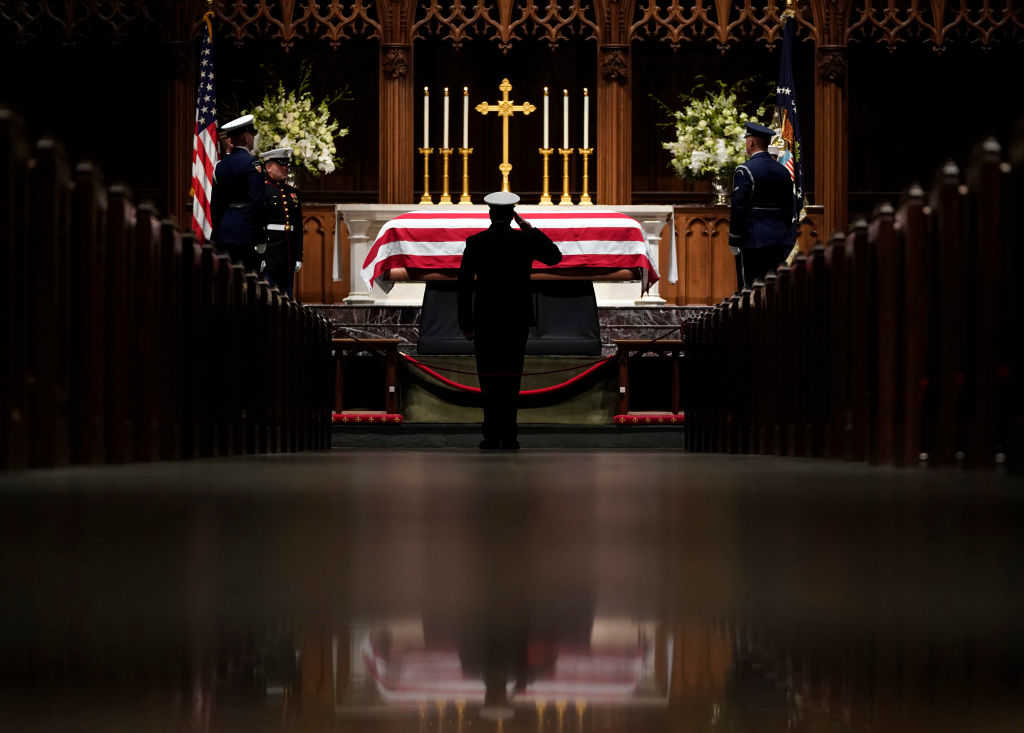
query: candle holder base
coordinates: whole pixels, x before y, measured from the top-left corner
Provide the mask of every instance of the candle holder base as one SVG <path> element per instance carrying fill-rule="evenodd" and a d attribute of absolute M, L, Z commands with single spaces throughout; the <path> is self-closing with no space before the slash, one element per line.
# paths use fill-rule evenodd
<path fill-rule="evenodd" d="M 563 158 L 562 171 L 563 191 L 558 203 L 559 206 L 572 206 L 573 202 L 570 194 L 569 185 L 569 159 L 575 150 L 574 148 L 560 148 L 558 151 Z"/>
<path fill-rule="evenodd" d="M 582 193 L 579 201 L 579 205 L 584 206 L 592 206 L 593 204 L 588 192 L 589 186 L 588 164 L 590 155 L 593 153 L 593 148 L 580 148 L 579 152 L 582 158 Z"/>
<path fill-rule="evenodd" d="M 553 202 L 550 195 L 549 184 L 549 159 L 554 150 L 551 148 L 539 148 L 538 151 L 541 155 L 543 159 L 543 163 L 542 194 L 538 205 L 543 206 L 552 206 Z"/>
<path fill-rule="evenodd" d="M 439 204 L 444 205 L 451 205 L 453 202 L 449 192 L 449 158 L 453 151 L 451 148 L 444 147 L 439 150 L 443 158 L 442 194 L 439 200 Z"/>
<path fill-rule="evenodd" d="M 471 198 L 469 192 L 469 186 L 468 161 L 469 157 L 473 152 L 473 148 L 462 147 L 458 150 L 462 158 L 462 168 L 463 188 L 457 205 L 464 206 L 472 205 Z"/>
<path fill-rule="evenodd" d="M 424 192 L 418 204 L 422 206 L 430 206 L 434 203 L 429 192 L 429 158 L 434 150 L 433 148 L 421 147 L 418 152 L 423 155 L 424 161 Z"/>

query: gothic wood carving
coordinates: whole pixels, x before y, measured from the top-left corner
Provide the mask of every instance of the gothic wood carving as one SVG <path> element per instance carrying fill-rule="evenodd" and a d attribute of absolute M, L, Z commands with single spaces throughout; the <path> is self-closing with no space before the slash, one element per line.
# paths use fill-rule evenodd
<path fill-rule="evenodd" d="M 625 85 L 629 80 L 628 46 L 601 46 L 599 59 L 601 74 L 605 80 Z"/>
<path fill-rule="evenodd" d="M 984 0 L 980 3 L 961 0 L 912 0 L 908 3 L 895 0 L 859 0 L 851 22 L 845 25 L 844 41 L 872 41 L 884 44 L 891 49 L 909 40 L 923 38 L 931 42 L 933 49 L 943 50 L 951 40 L 964 40 L 987 48 L 999 40 L 1020 39 L 1024 24 L 1024 12 L 1016 0 Z"/>
<path fill-rule="evenodd" d="M 649 39 L 667 42 L 674 49 L 678 49 L 683 43 L 703 41 L 715 43 L 722 51 L 732 42 L 754 39 L 760 40 L 773 48 L 782 38 L 782 13 L 785 8 L 785 0 L 768 0 L 755 6 L 753 0 L 695 0 L 692 5 L 682 5 L 676 0 L 639 0 L 630 32 L 631 39 Z M 805 6 L 797 3 L 795 16 L 799 29 L 807 36 L 814 37 L 814 29 Z"/>
<path fill-rule="evenodd" d="M 387 44 L 382 47 L 381 58 L 381 67 L 383 75 L 393 79 L 401 78 L 406 76 L 408 72 L 410 60 L 409 55 L 410 50 L 409 46 L 400 44 Z"/>
<path fill-rule="evenodd" d="M 492 38 L 503 52 L 507 52 L 513 43 L 527 37 L 542 38 L 554 48 L 561 41 L 573 36 L 596 40 L 598 29 L 593 14 L 593 6 L 583 0 L 566 0 L 564 9 L 557 0 L 550 0 L 544 7 L 531 0 L 498 0 L 490 3 L 483 0 L 478 0 L 471 6 L 463 4 L 462 0 L 421 0 L 417 12 L 417 19 L 413 27 L 413 37 L 439 36 L 449 41 L 458 49 L 466 40 L 477 38 Z"/>
<path fill-rule="evenodd" d="M 338 0 L 321 1 L 313 0 L 259 0 L 247 2 L 243 0 L 215 0 L 212 8 L 222 33 L 231 38 L 239 45 L 250 39 L 278 39 L 284 48 L 290 49 L 298 39 L 324 39 L 336 49 L 342 40 L 354 38 L 381 38 L 381 28 L 371 0 L 353 0 L 349 4 Z"/>
<path fill-rule="evenodd" d="M 846 77 L 848 61 L 845 46 L 822 46 L 817 49 L 817 61 L 819 77 L 824 81 L 839 86 L 844 86 Z"/>
<path fill-rule="evenodd" d="M 457 46 L 469 38 L 492 38 L 506 52 L 514 42 L 528 37 L 541 38 L 553 46 L 573 35 L 615 44 L 650 38 L 676 47 L 689 42 L 711 42 L 723 49 L 740 40 L 756 40 L 772 47 L 780 41 L 785 0 L 563 0 L 243 0 L 214 0 L 212 7 L 220 33 L 240 44 L 252 39 L 277 39 L 288 49 L 298 40 L 325 40 L 333 47 L 350 38 L 377 38 L 384 42 L 409 43 L 413 38 L 437 34 Z M 1024 8 L 1018 0 L 797 0 L 795 10 L 801 36 L 825 45 L 844 45 L 851 42 L 875 42 L 893 48 L 910 41 L 924 40 L 938 51 L 960 41 L 988 47 L 1000 42 L 1020 42 L 1024 36 Z M 21 43 L 52 36 L 71 44 L 94 37 L 118 39 L 159 30 L 161 11 L 149 0 L 12 0 L 0 3 L 0 28 Z M 199 32 L 199 13 L 195 13 L 193 31 Z M 383 26 L 392 26 L 394 33 L 386 33 Z"/>
<path fill-rule="evenodd" d="M 145 0 L 22 0 L 9 2 L 0 2 L 0 28 L 12 29 L 18 44 L 41 38 L 57 37 L 63 43 L 75 43 L 94 37 L 121 39 L 140 32 L 156 31 L 158 24 L 156 16 L 160 13 L 151 9 L 152 3 Z"/>

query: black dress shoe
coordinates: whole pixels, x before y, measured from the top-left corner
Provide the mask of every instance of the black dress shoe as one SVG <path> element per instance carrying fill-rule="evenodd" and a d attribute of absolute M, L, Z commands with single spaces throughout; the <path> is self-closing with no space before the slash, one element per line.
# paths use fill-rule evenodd
<path fill-rule="evenodd" d="M 504 450 L 520 450 L 520 443 L 516 440 L 506 441 L 501 441 L 501 448 Z"/>
<path fill-rule="evenodd" d="M 484 450 L 494 450 L 498 449 L 503 446 L 497 441 L 485 439 L 479 443 L 479 449 Z"/>

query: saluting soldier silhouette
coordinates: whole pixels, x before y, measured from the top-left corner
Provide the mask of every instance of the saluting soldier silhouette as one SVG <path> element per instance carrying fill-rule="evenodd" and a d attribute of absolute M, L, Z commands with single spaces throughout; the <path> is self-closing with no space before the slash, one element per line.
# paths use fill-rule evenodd
<path fill-rule="evenodd" d="M 514 209 L 520 197 L 508 192 L 495 192 L 484 198 L 490 209 L 491 226 L 467 239 L 458 278 L 458 317 L 460 329 L 474 344 L 484 412 L 482 449 L 518 449 L 517 430 L 517 404 L 529 328 L 535 321 L 529 283 L 534 260 L 553 266 L 561 261 L 562 253 L 548 236 L 521 218 Z M 511 227 L 513 220 L 519 225 L 518 230 Z"/>

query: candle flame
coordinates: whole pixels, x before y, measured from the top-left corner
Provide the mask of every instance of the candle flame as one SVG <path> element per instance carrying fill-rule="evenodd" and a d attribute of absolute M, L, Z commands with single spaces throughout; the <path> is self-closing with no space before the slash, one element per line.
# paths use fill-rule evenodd
<path fill-rule="evenodd" d="M 444 91 L 445 96 L 448 96 L 449 94 L 449 88 L 445 86 Z"/>
<path fill-rule="evenodd" d="M 429 87 L 425 86 L 424 89 L 424 94 L 428 96 L 429 94 Z"/>
<path fill-rule="evenodd" d="M 563 94 L 564 96 L 568 96 L 568 91 L 567 89 L 563 89 Z"/>
<path fill-rule="evenodd" d="M 586 88 L 583 89 L 583 94 L 584 96 L 588 96 L 588 89 Z"/>
<path fill-rule="evenodd" d="M 469 92 L 468 91 L 468 86 L 464 86 L 463 90 L 464 96 L 468 96 Z"/>
<path fill-rule="evenodd" d="M 544 88 L 544 93 L 546 97 L 549 93 L 549 89 L 546 85 Z"/>

